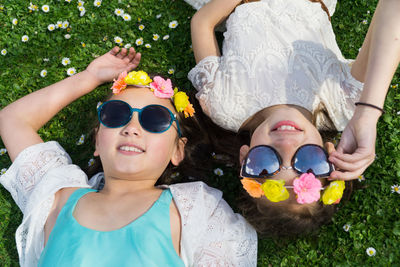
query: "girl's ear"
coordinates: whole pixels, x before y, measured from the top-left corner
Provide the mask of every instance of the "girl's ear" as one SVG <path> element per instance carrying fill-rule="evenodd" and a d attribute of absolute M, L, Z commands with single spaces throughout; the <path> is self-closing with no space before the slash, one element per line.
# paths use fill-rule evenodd
<path fill-rule="evenodd" d="M 241 145 L 240 152 L 240 163 L 241 165 L 243 161 L 249 150 L 250 149 L 248 145 L 243 145 L 242 147 Z"/>
<path fill-rule="evenodd" d="M 171 158 L 171 162 L 174 166 L 178 166 L 180 162 L 184 159 L 185 153 L 184 149 L 187 142 L 187 138 L 183 137 L 179 139 L 175 150 Z"/>

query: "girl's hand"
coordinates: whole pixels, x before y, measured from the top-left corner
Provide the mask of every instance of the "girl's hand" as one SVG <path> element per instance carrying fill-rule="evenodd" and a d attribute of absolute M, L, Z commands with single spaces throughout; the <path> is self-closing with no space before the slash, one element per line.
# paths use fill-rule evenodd
<path fill-rule="evenodd" d="M 355 179 L 360 176 L 375 159 L 375 149 L 376 129 L 377 119 L 370 113 L 361 116 L 355 113 L 355 114 L 346 127 L 343 132 L 338 146 L 336 151 L 330 153 L 329 159 L 339 170 L 332 172 L 331 177 L 332 179 L 348 180 Z"/>
<path fill-rule="evenodd" d="M 136 52 L 132 47 L 128 50 L 124 48 L 115 47 L 107 53 L 99 57 L 92 61 L 86 69 L 87 72 L 97 81 L 99 85 L 106 82 L 111 82 L 115 78 L 117 78 L 120 73 L 124 71 L 128 72 L 132 70 L 137 67 L 139 63 L 141 58 L 141 54 Z"/>

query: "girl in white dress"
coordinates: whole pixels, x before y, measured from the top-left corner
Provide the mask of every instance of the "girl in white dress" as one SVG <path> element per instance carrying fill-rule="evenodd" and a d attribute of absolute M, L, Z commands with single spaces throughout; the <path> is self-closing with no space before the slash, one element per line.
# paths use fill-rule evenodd
<path fill-rule="evenodd" d="M 296 234 L 317 229 L 319 225 L 330 220 L 334 210 L 333 203 L 338 203 L 343 193 L 344 181 L 357 178 L 374 160 L 376 125 L 381 114 L 386 92 L 400 59 L 400 2 L 395 0 L 383 0 L 379 2 L 368 32 L 359 54 L 354 62 L 345 59 L 338 48 L 330 20 L 335 10 L 336 0 L 315 1 L 303 0 L 290 1 L 282 0 L 249 1 L 229 0 L 185 0 L 199 11 L 192 18 L 191 27 L 193 51 L 197 65 L 187 75 L 197 90 L 197 97 L 204 112 L 220 127 L 234 132 L 249 131 L 252 137 L 240 148 L 241 175 L 244 188 L 247 192 L 245 201 L 241 202 L 243 214 L 260 233 Z M 331 143 L 326 144 L 329 155 L 322 149 L 323 141 L 318 130 L 344 131 L 336 151 Z M 221 56 L 215 36 L 214 28 L 226 19 L 226 29 Z M 341 180 L 330 183 L 329 180 Z"/>
<path fill-rule="evenodd" d="M 175 92 L 170 81 L 157 76 L 152 80 L 142 72 L 125 73 L 139 65 L 140 55 L 133 48 L 120 50 L 116 47 L 108 53 L 96 59 L 83 71 L 52 85 L 32 93 L 12 103 L 0 111 L 0 135 L 14 164 L 0 178 L 0 182 L 10 193 L 23 214 L 23 220 L 16 233 L 16 241 L 21 267 L 47 266 L 256 266 L 257 256 L 257 239 L 255 230 L 239 215 L 234 213 L 222 198 L 222 193 L 199 182 L 178 184 L 160 187 L 154 186 L 158 180 L 164 181 L 165 172 L 174 165 L 180 165 L 196 140 L 191 140 L 192 131 L 200 131 L 177 110 L 192 113 L 191 106 L 183 92 Z M 93 91 L 96 87 L 117 77 L 122 72 L 113 86 L 114 94 L 97 109 L 100 123 L 96 131 L 95 155 L 100 157 L 104 172 L 99 173 L 90 180 L 78 166 L 72 164 L 70 157 L 57 142 L 43 142 L 37 131 L 61 109 L 76 99 Z M 103 189 L 97 190 L 99 182 L 103 177 L 106 181 Z"/>

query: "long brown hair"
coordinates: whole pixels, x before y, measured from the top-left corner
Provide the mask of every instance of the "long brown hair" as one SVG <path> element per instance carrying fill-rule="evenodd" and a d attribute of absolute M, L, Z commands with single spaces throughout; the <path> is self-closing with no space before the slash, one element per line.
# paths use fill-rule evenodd
<path fill-rule="evenodd" d="M 316 2 L 320 3 L 322 9 L 327 13 L 329 20 L 330 22 L 331 18 L 331 17 L 328 9 L 324 2 L 321 0 L 308 0 L 312 2 Z M 242 3 L 246 3 L 253 2 L 261 1 L 259 0 L 242 0 L 241 4 Z"/>

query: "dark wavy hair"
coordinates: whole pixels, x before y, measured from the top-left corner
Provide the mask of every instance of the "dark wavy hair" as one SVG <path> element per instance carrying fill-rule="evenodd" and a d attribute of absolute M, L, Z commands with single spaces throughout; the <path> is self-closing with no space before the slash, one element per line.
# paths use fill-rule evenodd
<path fill-rule="evenodd" d="M 182 112 L 178 112 L 175 110 L 182 135 L 182 137 L 177 136 L 176 142 L 183 137 L 187 138 L 184 150 L 184 159 L 180 162 L 179 166 L 175 166 L 170 162 L 167 167 L 157 181 L 156 185 L 165 184 L 170 184 L 180 182 L 184 182 L 196 180 L 205 180 L 204 173 L 211 168 L 209 159 L 211 154 L 208 137 L 204 128 L 200 126 L 196 116 L 185 118 Z M 84 170 L 89 178 L 98 173 L 103 172 L 103 168 L 100 157 L 94 157 L 94 164 L 93 164 Z M 97 133 L 100 126 L 100 123 L 97 118 L 93 120 L 94 124 L 90 132 L 89 137 L 94 145 Z M 105 101 L 109 100 L 113 94 L 111 93 L 103 100 Z M 190 94 L 190 102 L 193 103 L 193 95 Z M 197 106 L 195 116 L 200 108 Z"/>

